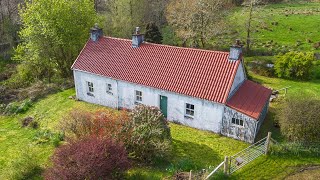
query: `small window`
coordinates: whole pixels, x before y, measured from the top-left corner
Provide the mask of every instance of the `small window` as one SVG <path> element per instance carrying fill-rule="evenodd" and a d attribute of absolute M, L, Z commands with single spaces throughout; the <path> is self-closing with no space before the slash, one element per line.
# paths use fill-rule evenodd
<path fill-rule="evenodd" d="M 91 82 L 87 82 L 88 87 L 88 91 L 92 93 L 94 92 L 94 90 L 93 83 Z"/>
<path fill-rule="evenodd" d="M 107 84 L 106 91 L 107 93 L 112 94 L 113 94 L 112 91 L 112 85 L 111 84 Z"/>
<path fill-rule="evenodd" d="M 243 126 L 244 126 L 244 121 L 241 119 L 232 118 L 231 123 L 236 125 Z"/>
<path fill-rule="evenodd" d="M 195 112 L 194 105 L 192 104 L 186 103 L 186 111 L 185 112 L 186 116 L 190 117 L 194 117 L 194 110 Z"/>
<path fill-rule="evenodd" d="M 136 100 L 135 98 L 136 102 L 142 102 L 142 92 L 140 91 L 135 91 Z"/>

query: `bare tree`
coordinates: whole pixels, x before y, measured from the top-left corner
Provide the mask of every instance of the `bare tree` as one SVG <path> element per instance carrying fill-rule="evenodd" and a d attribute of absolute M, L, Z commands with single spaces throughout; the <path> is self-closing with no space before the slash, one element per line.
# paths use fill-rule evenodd
<path fill-rule="evenodd" d="M 222 31 L 222 25 L 221 20 L 231 7 L 231 3 L 229 1 L 217 0 L 186 0 L 182 1 L 176 0 L 172 0 L 169 4 L 167 8 L 167 19 L 169 23 L 173 26 L 178 36 L 183 39 L 183 45 L 185 46 L 188 39 L 193 39 L 198 45 L 197 41 L 200 40 L 202 47 L 205 47 L 208 38 L 210 38 L 216 33 Z"/>

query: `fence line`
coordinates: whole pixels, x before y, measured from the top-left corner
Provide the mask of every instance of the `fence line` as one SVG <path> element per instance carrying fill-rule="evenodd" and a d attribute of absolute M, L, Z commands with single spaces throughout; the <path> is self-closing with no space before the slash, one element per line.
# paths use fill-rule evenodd
<path fill-rule="evenodd" d="M 224 173 L 227 174 L 231 174 L 243 167 L 247 164 L 264 154 L 267 154 L 269 150 L 270 142 L 273 142 L 278 143 L 278 142 L 271 138 L 271 132 L 268 132 L 268 136 L 260 140 L 232 156 L 228 157 L 226 156 L 224 161 L 219 164 L 206 178 L 207 179 L 211 177 L 216 171 L 224 165 Z"/>

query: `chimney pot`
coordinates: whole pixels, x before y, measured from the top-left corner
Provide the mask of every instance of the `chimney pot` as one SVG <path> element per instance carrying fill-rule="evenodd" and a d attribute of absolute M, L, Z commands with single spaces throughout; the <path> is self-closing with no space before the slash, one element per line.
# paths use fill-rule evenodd
<path fill-rule="evenodd" d="M 241 57 L 242 53 L 242 46 L 244 45 L 241 45 L 241 41 L 238 39 L 236 39 L 236 41 L 234 45 L 230 46 L 229 60 L 235 60 L 235 61 L 239 59 Z"/>
<path fill-rule="evenodd" d="M 136 27 L 135 30 L 134 34 L 132 36 L 132 47 L 134 48 L 138 48 L 144 40 L 143 34 L 140 34 L 140 27 Z"/>
<path fill-rule="evenodd" d="M 94 28 L 93 26 L 90 30 L 90 36 L 91 40 L 95 42 L 98 41 L 101 36 L 103 36 L 103 32 L 101 27 L 100 29 L 97 23 L 95 23 Z"/>

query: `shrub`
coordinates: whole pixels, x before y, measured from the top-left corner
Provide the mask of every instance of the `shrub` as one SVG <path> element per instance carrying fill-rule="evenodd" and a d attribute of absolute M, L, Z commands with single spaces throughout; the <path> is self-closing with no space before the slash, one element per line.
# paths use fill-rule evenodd
<path fill-rule="evenodd" d="M 279 122 L 281 129 L 281 131 L 290 141 L 307 143 L 319 142 L 320 137 L 320 133 L 319 129 L 320 125 L 320 115 L 319 111 L 320 107 L 320 100 L 314 99 L 300 99 L 292 98 L 286 101 L 284 108 L 281 111 L 278 116 Z"/>
<path fill-rule="evenodd" d="M 27 111 L 32 105 L 32 101 L 29 99 L 27 99 L 21 102 L 15 102 L 9 103 L 6 107 L 4 111 L 4 114 L 11 115 L 9 114 L 14 114 L 23 113 Z"/>
<path fill-rule="evenodd" d="M 277 59 L 275 63 L 275 73 L 276 73 L 278 77 L 286 78 L 301 79 L 305 79 L 310 78 L 310 72 L 312 67 L 312 63 L 314 60 L 314 53 L 310 52 L 305 53 L 301 52 L 289 52 L 283 55 L 279 55 L 276 57 Z"/>
<path fill-rule="evenodd" d="M 64 134 L 60 133 L 56 133 L 52 132 L 49 130 L 41 130 L 37 132 L 34 137 L 33 140 L 36 144 L 42 144 L 51 142 L 56 148 L 57 146 L 61 143 L 59 142 L 64 140 Z"/>
<path fill-rule="evenodd" d="M 150 107 L 142 105 L 137 105 L 130 114 L 130 119 L 124 127 L 124 132 L 129 132 L 130 136 L 124 140 L 126 146 L 132 157 L 143 162 L 151 162 L 155 160 L 164 159 L 170 155 L 171 147 L 171 138 L 170 129 L 166 120 L 163 115 L 157 107 Z"/>
<path fill-rule="evenodd" d="M 66 134 L 66 136 L 73 138 L 78 138 L 86 136 L 90 134 L 91 134 L 91 128 L 92 124 L 91 120 L 92 118 L 92 114 L 82 109 L 79 109 L 75 108 L 71 110 L 67 116 L 63 117 L 63 118 L 60 122 L 60 127 L 62 131 Z"/>
<path fill-rule="evenodd" d="M 71 110 L 69 114 L 65 117 L 63 119 L 60 124 L 62 130 L 68 137 L 73 138 L 79 138 L 84 137 L 90 135 L 97 135 L 101 137 L 110 137 L 115 139 L 120 140 L 124 137 L 126 133 L 122 132 L 122 128 L 125 124 L 125 122 L 129 120 L 129 118 L 126 112 L 122 111 L 118 113 L 113 113 L 109 111 L 103 110 L 99 110 L 93 113 L 84 110 L 82 109 L 76 108 Z"/>
<path fill-rule="evenodd" d="M 52 157 L 53 167 L 47 169 L 44 175 L 46 179 L 50 180 L 51 179 L 114 179 L 122 177 L 123 174 L 130 166 L 125 149 L 121 144 L 118 144 L 113 141 L 109 139 L 101 138 L 92 136 L 76 141 L 72 141 L 68 144 L 62 146 L 57 149 Z"/>

